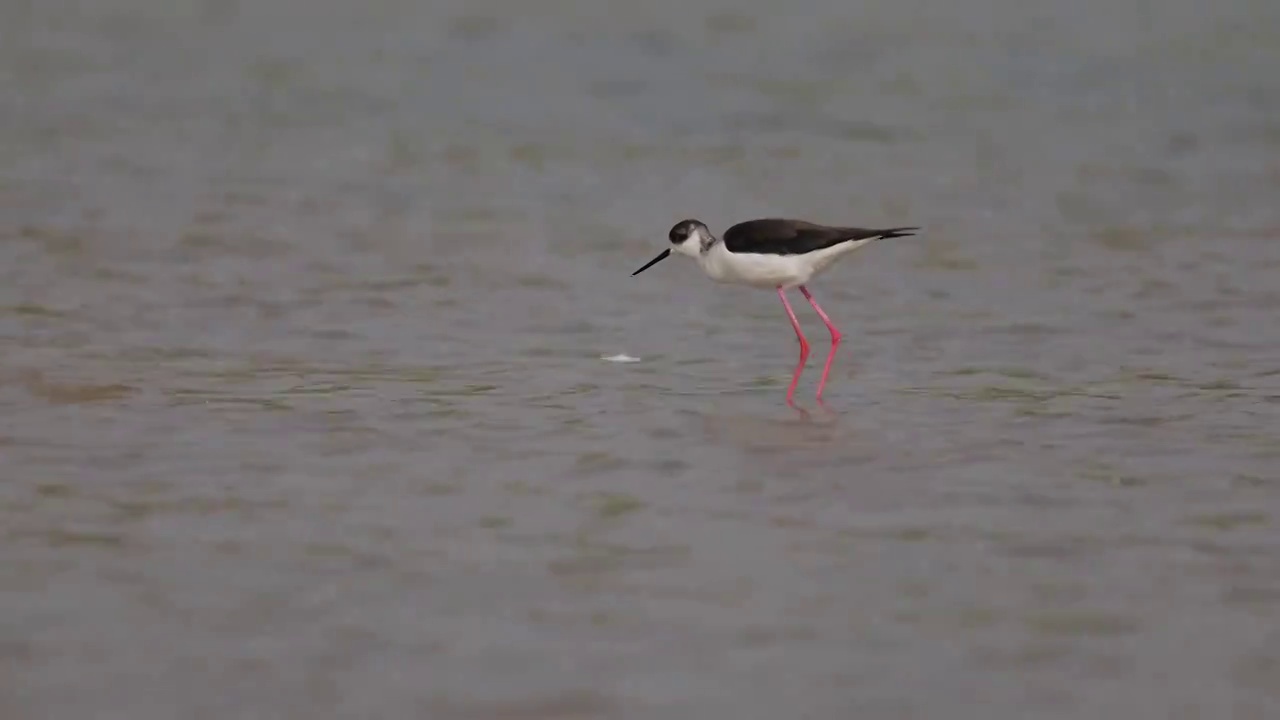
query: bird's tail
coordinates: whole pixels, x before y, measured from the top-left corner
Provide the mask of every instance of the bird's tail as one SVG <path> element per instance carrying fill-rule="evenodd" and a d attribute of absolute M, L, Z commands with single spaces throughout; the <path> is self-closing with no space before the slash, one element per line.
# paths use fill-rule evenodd
<path fill-rule="evenodd" d="M 913 236 L 920 228 L 918 227 L 898 227 L 878 230 L 875 236 L 878 239 L 888 239 L 892 238 Z"/>

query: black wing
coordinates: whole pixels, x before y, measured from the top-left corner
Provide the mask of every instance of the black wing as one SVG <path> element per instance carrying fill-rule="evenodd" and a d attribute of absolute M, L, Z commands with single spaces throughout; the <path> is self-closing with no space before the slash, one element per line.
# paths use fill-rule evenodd
<path fill-rule="evenodd" d="M 736 253 L 786 255 L 801 254 L 834 246 L 843 242 L 909 236 L 920 228 L 906 227 L 882 229 L 871 229 L 851 227 L 832 227 L 796 220 L 770 218 L 747 221 L 730 227 L 724 234 L 723 241 L 727 250 Z"/>

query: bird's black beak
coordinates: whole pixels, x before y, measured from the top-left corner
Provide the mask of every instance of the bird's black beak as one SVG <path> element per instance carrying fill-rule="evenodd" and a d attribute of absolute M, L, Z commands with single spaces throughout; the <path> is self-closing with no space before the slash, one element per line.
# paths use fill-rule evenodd
<path fill-rule="evenodd" d="M 635 276 L 669 256 L 671 252 L 670 248 L 669 248 L 662 251 L 659 255 L 632 274 L 632 276 Z"/>

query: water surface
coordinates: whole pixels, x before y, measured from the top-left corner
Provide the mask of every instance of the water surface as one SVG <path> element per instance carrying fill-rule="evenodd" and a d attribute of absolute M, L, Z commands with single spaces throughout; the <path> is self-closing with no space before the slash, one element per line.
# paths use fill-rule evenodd
<path fill-rule="evenodd" d="M 427 717 L 432 718 L 1262 718 L 1280 715 L 1280 354 L 1280 80 L 1280 10 L 1269 1 L 809 4 L 481 2 L 12 2 L 0 11 L 0 636 L 0 709 L 7 718 Z M 766 214 L 837 223 L 924 226 L 920 237 L 868 246 L 812 286 L 846 334 L 822 411 L 809 402 L 825 353 L 826 331 L 803 303 L 796 305 L 816 350 L 803 385 L 807 418 L 782 404 L 797 346 L 774 294 L 712 285 L 678 258 L 631 279 L 677 220 L 696 216 L 715 229 Z"/>

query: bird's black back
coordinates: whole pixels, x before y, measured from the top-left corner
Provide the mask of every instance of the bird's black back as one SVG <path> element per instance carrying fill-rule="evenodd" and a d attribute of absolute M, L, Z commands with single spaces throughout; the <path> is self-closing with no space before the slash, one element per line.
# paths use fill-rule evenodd
<path fill-rule="evenodd" d="M 825 226 L 798 220 L 769 218 L 743 222 L 728 228 L 722 239 L 726 249 L 733 253 L 784 255 L 802 254 L 831 247 L 846 242 L 877 238 L 887 238 L 909 236 L 919 228 L 911 227 L 880 229 Z"/>

